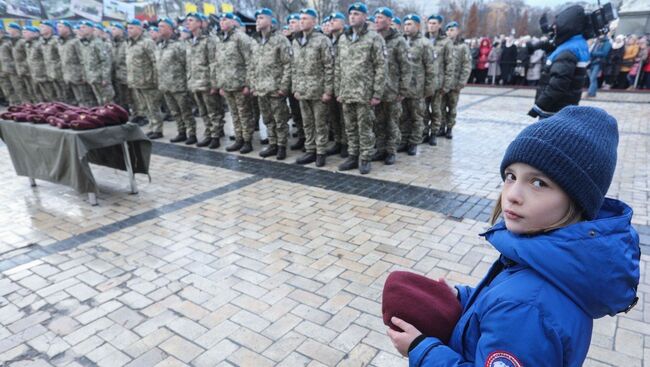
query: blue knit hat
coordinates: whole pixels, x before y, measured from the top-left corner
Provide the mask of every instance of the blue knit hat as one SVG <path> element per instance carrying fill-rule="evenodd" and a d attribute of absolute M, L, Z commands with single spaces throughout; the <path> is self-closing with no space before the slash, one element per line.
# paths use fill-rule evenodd
<path fill-rule="evenodd" d="M 502 179 L 505 179 L 505 168 L 514 163 L 525 163 L 541 171 L 561 187 L 581 209 L 585 219 L 590 220 L 596 217 L 611 183 L 617 160 L 618 130 L 616 119 L 600 108 L 569 106 L 552 116 L 526 127 L 509 146 L 501 163 L 500 170 Z"/>

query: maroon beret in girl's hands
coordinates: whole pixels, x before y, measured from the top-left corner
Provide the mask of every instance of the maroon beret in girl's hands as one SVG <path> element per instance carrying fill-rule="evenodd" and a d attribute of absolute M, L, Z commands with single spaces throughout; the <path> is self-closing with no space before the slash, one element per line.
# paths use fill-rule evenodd
<path fill-rule="evenodd" d="M 403 331 L 390 321 L 393 316 L 397 317 L 412 325 L 424 335 L 437 338 L 445 343 L 449 341 L 452 332 L 461 314 L 462 309 L 460 303 L 453 292 L 445 282 L 433 280 L 418 274 L 402 271 L 396 271 L 389 274 L 384 286 L 382 300 L 382 311 L 384 324 L 397 331 Z"/>

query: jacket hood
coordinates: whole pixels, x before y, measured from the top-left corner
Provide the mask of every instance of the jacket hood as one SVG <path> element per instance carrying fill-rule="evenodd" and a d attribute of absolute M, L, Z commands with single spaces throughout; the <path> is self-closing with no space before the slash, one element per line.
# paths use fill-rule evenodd
<path fill-rule="evenodd" d="M 580 34 L 582 34 L 585 28 L 586 17 L 584 8 L 579 5 L 574 5 L 568 7 L 560 12 L 556 17 L 555 22 L 556 28 L 555 44 L 559 45 L 574 36 Z"/>
<path fill-rule="evenodd" d="M 621 312 L 629 310 L 637 301 L 636 292 L 640 277 L 639 262 L 640 257 L 639 236 L 631 224 L 632 209 L 621 201 L 606 198 L 600 211 L 594 220 L 581 222 L 546 233 L 534 235 L 517 235 L 507 230 L 504 222 L 500 222 L 482 235 L 504 256 L 518 263 L 531 268 L 565 294 L 594 319 L 608 315 L 613 316 Z"/>

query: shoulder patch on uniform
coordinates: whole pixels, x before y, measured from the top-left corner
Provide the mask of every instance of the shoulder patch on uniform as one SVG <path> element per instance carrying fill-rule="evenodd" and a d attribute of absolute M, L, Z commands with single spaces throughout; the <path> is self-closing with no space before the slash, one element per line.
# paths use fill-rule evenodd
<path fill-rule="evenodd" d="M 516 357 L 509 353 L 504 351 L 496 351 L 489 354 L 486 360 L 484 367 L 520 367 L 524 366 L 521 363 Z"/>

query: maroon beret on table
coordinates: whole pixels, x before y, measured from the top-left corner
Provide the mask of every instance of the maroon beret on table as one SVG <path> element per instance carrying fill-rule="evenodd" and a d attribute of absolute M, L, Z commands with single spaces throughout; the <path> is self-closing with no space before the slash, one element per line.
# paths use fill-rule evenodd
<path fill-rule="evenodd" d="M 449 341 L 452 332 L 462 312 L 461 306 L 453 291 L 443 282 L 433 280 L 418 274 L 402 271 L 396 271 L 389 274 L 384 286 L 382 298 L 382 311 L 384 324 L 397 331 L 402 331 L 390 321 L 393 316 L 397 317 L 412 325 L 426 336 L 435 337 L 446 343 Z"/>

